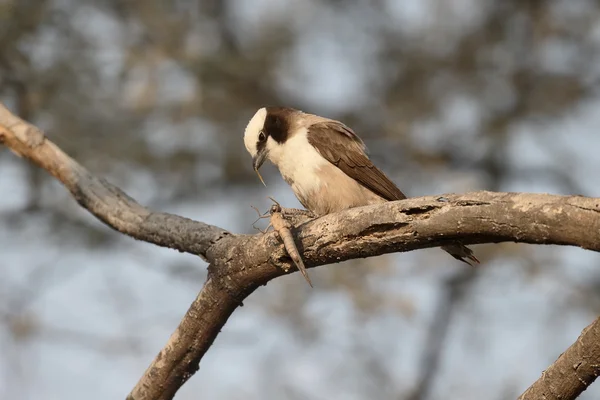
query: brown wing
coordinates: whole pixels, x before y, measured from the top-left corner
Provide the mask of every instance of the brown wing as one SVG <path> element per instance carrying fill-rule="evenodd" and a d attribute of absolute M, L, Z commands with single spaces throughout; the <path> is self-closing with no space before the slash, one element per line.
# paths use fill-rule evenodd
<path fill-rule="evenodd" d="M 371 162 L 366 153 L 366 147 L 360 138 L 348 127 L 337 121 L 330 120 L 313 124 L 308 129 L 308 140 L 324 158 L 339 168 L 347 175 L 382 198 L 391 201 L 405 199 L 406 197 L 394 183 L 390 181 L 388 177 Z"/>

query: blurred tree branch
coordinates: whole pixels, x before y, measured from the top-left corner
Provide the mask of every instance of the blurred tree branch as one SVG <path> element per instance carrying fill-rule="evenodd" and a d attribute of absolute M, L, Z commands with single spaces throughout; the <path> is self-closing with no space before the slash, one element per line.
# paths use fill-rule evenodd
<path fill-rule="evenodd" d="M 0 104 L 0 141 L 16 154 L 30 160 L 60 180 L 80 204 L 113 229 L 137 239 L 201 256 L 210 262 L 207 281 L 176 330 L 129 395 L 129 399 L 171 399 L 177 391 L 198 369 L 200 361 L 234 310 L 258 287 L 277 277 L 291 272 L 291 261 L 274 233 L 262 235 L 235 235 L 220 228 L 171 214 L 156 212 L 142 206 L 118 188 L 92 175 L 45 137 L 39 129 L 17 117 Z M 307 222 L 296 229 L 299 247 L 309 268 L 350 259 L 438 246 L 458 240 L 468 244 L 514 241 L 524 243 L 570 245 L 600 252 L 600 199 L 577 196 L 561 196 L 541 194 L 478 192 L 461 195 L 431 196 L 348 210 Z M 586 356 L 586 340 L 580 339 L 574 346 L 577 350 L 567 364 L 560 359 L 549 371 L 586 366 L 585 373 L 591 371 L 597 374 L 600 361 Z M 582 375 L 570 374 L 581 385 Z M 585 376 L 586 387 L 596 377 Z M 598 330 L 592 329 L 583 333 L 585 338 Z M 569 380 L 569 375 L 558 373 L 558 378 Z M 554 375 L 547 372 L 543 378 L 548 380 Z M 600 351 L 591 351 L 598 358 Z M 556 389 L 571 387 L 565 384 Z"/>
<path fill-rule="evenodd" d="M 424 347 L 417 383 L 414 388 L 406 398 L 406 400 L 427 400 L 433 390 L 435 382 L 435 378 L 439 371 L 444 348 L 453 318 L 462 299 L 474 280 L 476 273 L 479 269 L 464 269 L 447 279 L 441 292 L 436 308 Z"/>

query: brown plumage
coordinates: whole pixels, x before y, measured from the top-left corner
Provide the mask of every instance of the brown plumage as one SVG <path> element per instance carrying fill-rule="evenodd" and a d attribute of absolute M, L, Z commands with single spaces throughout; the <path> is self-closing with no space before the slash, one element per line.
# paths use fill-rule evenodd
<path fill-rule="evenodd" d="M 307 140 L 324 158 L 337 167 L 350 177 L 379 196 L 389 201 L 400 200 L 407 198 L 402 191 L 380 170 L 373 164 L 366 154 L 366 147 L 360 138 L 349 128 L 340 122 L 330 120 L 330 121 L 313 124 L 308 129 Z"/>

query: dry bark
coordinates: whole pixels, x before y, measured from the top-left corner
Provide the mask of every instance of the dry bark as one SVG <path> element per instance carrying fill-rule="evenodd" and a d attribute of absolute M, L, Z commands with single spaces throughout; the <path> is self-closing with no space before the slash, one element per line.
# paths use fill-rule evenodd
<path fill-rule="evenodd" d="M 600 373 L 600 317 L 583 330 L 577 341 L 573 344 L 548 368 L 542 373 L 541 377 L 522 394 L 518 400 L 567 400 L 577 398 L 596 378 Z"/>
<path fill-rule="evenodd" d="M 63 152 L 37 128 L 21 120 L 0 104 L 0 142 L 20 156 L 28 159 L 54 176 L 67 188 L 78 202 L 100 220 L 116 230 L 139 240 L 201 256 L 209 262 L 207 281 L 168 342 L 155 358 L 127 398 L 138 400 L 171 399 L 182 385 L 198 370 L 200 361 L 234 310 L 258 287 L 279 276 L 296 271 L 276 233 L 249 235 L 233 234 L 221 228 L 175 215 L 153 211 L 139 204 L 120 189 L 93 175 Z M 347 210 L 303 223 L 294 229 L 297 247 L 308 268 L 351 259 L 439 246 L 458 241 L 464 244 L 514 242 L 576 246 L 595 251 L 600 251 L 600 199 L 577 196 L 519 193 L 497 193 L 484 191 L 458 195 L 430 196 Z M 560 391 L 573 385 L 590 384 L 597 374 L 598 352 L 593 342 L 580 339 L 576 344 L 579 365 L 561 363 L 561 359 L 546 372 L 544 380 L 561 380 L 552 393 L 562 399 L 573 399 Z M 565 372 L 564 368 L 577 370 L 576 374 Z"/>

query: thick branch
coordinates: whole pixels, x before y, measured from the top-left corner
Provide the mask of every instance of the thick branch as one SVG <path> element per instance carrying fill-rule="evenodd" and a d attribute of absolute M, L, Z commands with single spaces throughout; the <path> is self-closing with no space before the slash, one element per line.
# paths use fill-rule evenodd
<path fill-rule="evenodd" d="M 535 400 L 539 399 L 552 400 L 572 400 L 577 398 L 597 377 L 600 373 L 600 317 L 583 330 L 576 342 L 572 345 L 547 369 L 542 373 L 541 377 L 520 396 L 519 400 Z"/>
<path fill-rule="evenodd" d="M 181 386 L 199 369 L 199 363 L 235 309 L 242 304 L 242 300 L 255 290 L 257 286 L 239 287 L 233 282 L 227 283 L 220 279 L 213 279 L 209 278 L 196 298 L 189 308 L 186 314 L 166 344 L 152 362 L 127 398 L 127 400 L 166 399 L 172 399 Z"/>
<path fill-rule="evenodd" d="M 76 162 L 45 137 L 42 131 L 12 114 L 5 106 L 0 103 L 0 141 L 19 156 L 27 158 L 57 178 L 71 193 L 77 202 L 100 220 L 116 230 L 137 239 L 191 253 L 204 256 L 210 245 L 228 233 L 220 228 L 167 213 L 154 212 L 142 206 L 118 188 L 111 184 L 90 174 L 87 170 Z"/>
<path fill-rule="evenodd" d="M 305 223 L 297 229 L 298 247 L 308 268 L 349 259 L 436 246 L 459 240 L 466 244 L 511 241 L 542 244 L 558 244 L 579 246 L 596 251 L 600 251 L 600 199 L 533 194 L 479 192 L 467 194 L 417 198 L 379 205 L 347 210 Z M 170 343 L 154 361 L 132 393 L 130 399 L 170 399 L 190 375 L 197 370 L 199 362 L 237 304 L 258 287 L 290 270 L 291 262 L 279 240 L 272 234 L 250 236 L 232 235 L 216 243 L 208 252 L 209 259 L 214 260 L 209 269 L 209 281 L 184 318 L 176 334 L 185 356 L 171 356 L 165 363 L 166 355 L 176 347 Z M 220 316 L 215 320 L 199 322 L 198 317 L 209 314 Z M 194 338 L 201 333 L 206 340 L 200 343 Z M 155 389 L 152 395 L 146 388 L 149 384 Z M 210 290 L 210 296 L 205 295 L 205 290 Z M 222 307 L 216 314 L 215 307 Z M 181 339 L 183 331 L 187 339 Z"/>
<path fill-rule="evenodd" d="M 112 228 L 138 239 L 202 256 L 210 261 L 208 280 L 165 347 L 159 353 L 131 393 L 129 399 L 171 399 L 183 384 L 198 368 L 200 361 L 232 313 L 251 292 L 275 278 L 295 269 L 275 234 L 233 235 L 219 228 L 170 214 L 155 212 L 140 205 L 116 187 L 95 177 L 65 154 L 36 128 L 20 120 L 0 104 L 0 141 L 16 153 L 31 160 L 61 181 L 80 204 Z M 307 222 L 296 229 L 298 248 L 308 268 L 349 259 L 438 246 L 458 241 L 468 244 L 510 241 L 539 244 L 572 245 L 600 252 L 600 199 L 582 197 L 538 194 L 477 192 L 471 194 L 422 197 L 349 210 Z"/>

